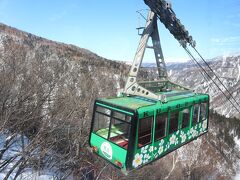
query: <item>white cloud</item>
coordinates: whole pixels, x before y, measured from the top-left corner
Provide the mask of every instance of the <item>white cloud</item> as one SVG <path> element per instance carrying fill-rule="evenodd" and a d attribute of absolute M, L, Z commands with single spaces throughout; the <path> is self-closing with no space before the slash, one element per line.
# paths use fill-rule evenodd
<path fill-rule="evenodd" d="M 215 44 L 220 45 L 229 45 L 227 44 L 235 45 L 240 43 L 240 36 L 228 36 L 230 37 L 218 38 L 211 38 L 210 41 Z"/>

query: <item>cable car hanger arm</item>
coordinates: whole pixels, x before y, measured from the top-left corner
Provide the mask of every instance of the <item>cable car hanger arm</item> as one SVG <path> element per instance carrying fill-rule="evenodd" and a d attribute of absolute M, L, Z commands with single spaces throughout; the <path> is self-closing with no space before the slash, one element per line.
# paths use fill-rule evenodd
<path fill-rule="evenodd" d="M 157 94 L 149 89 L 145 88 L 144 85 L 148 84 L 148 85 L 152 83 L 152 84 L 156 85 L 157 89 L 157 92 L 161 92 L 164 88 L 166 89 L 170 88 L 171 90 L 172 88 L 180 90 L 189 90 L 189 89 L 179 85 L 175 84 L 168 80 L 167 70 L 166 67 L 163 54 L 162 51 L 160 40 L 157 23 L 157 18 L 156 13 L 155 13 L 151 11 L 149 13 L 143 33 L 142 33 L 138 48 L 132 65 L 130 71 L 125 87 L 124 92 L 125 95 L 129 95 L 140 96 L 156 100 L 160 100 L 162 102 L 166 102 L 166 95 L 161 95 Z M 154 50 L 155 58 L 158 71 L 158 77 L 159 81 L 151 82 L 146 82 L 138 83 L 137 80 L 137 76 L 143 60 L 144 55 L 146 48 L 150 48 Z M 153 43 L 153 47 L 149 47 L 147 44 L 150 37 L 151 37 Z"/>

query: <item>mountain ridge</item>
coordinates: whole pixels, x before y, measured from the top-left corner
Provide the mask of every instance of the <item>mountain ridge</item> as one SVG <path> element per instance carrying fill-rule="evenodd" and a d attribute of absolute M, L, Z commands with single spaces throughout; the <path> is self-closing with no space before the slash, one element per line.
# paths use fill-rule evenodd
<path fill-rule="evenodd" d="M 56 44 L 64 46 L 66 48 L 71 48 L 75 50 L 79 50 L 84 52 L 85 53 L 89 55 L 94 55 L 102 59 L 108 60 L 110 59 L 106 59 L 91 51 L 87 49 L 83 48 L 77 46 L 72 44 L 68 44 L 63 42 L 51 40 L 44 37 L 38 36 L 31 33 L 29 33 L 25 31 L 23 31 L 14 27 L 9 26 L 4 24 L 0 22 L 0 30 L 5 33 L 8 34 L 14 35 L 18 38 L 30 38 L 28 39 L 34 38 L 36 42 L 37 41 L 40 41 L 46 45 L 52 46 L 56 46 Z M 111 59 L 110 61 L 112 61 Z"/>

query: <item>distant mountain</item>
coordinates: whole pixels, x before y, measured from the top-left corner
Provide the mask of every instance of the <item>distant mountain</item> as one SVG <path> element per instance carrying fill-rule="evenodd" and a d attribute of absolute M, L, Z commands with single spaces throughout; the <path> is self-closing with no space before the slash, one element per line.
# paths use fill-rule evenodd
<path fill-rule="evenodd" d="M 201 69 L 193 63 L 189 62 L 187 63 L 180 63 L 168 66 L 169 73 L 170 77 L 173 81 L 181 84 L 193 89 L 197 92 L 208 93 L 211 97 L 212 108 L 219 113 L 229 117 L 234 115 L 239 116 L 239 113 L 234 108 L 231 104 L 217 88 L 211 80 L 204 78 L 201 72 Z M 223 83 L 225 87 L 229 90 L 238 103 L 240 104 L 240 55 L 233 55 L 235 56 L 223 57 L 218 57 L 207 61 L 210 66 L 220 79 Z M 217 81 L 211 72 L 207 70 L 210 76 L 214 78 L 215 81 Z M 202 63 L 201 65 L 206 69 L 208 68 Z M 221 87 L 223 86 L 219 83 L 216 83 Z M 223 91 L 228 94 L 225 90 Z M 237 107 L 238 105 L 234 102 Z"/>
<path fill-rule="evenodd" d="M 166 63 L 167 68 L 170 79 L 175 82 L 181 84 L 194 90 L 197 92 L 206 93 L 210 95 L 211 99 L 212 108 L 219 113 L 224 115 L 228 117 L 233 116 L 240 116 L 239 113 L 233 106 L 224 96 L 221 92 L 209 78 L 207 81 L 207 76 L 203 77 L 203 72 L 192 60 L 187 62 L 174 62 Z M 211 59 L 206 60 L 209 65 L 217 75 L 232 95 L 240 105 L 240 56 L 237 52 L 229 56 L 221 56 Z M 155 63 L 144 63 L 142 66 L 150 72 L 154 72 L 156 75 L 157 71 L 153 68 L 157 67 Z M 212 78 L 216 81 L 216 76 L 215 78 L 213 74 L 202 61 L 198 60 L 198 61 L 207 71 Z M 216 83 L 221 87 L 223 87 L 220 82 Z M 235 106 L 238 106 L 234 100 L 230 99 L 234 102 Z M 224 90 L 225 94 L 229 93 L 225 90 Z"/>

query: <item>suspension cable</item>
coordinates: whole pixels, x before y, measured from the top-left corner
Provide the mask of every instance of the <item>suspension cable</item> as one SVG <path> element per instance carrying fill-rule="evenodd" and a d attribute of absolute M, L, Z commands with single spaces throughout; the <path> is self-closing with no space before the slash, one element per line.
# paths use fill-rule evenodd
<path fill-rule="evenodd" d="M 209 77 L 205 75 L 207 74 L 204 74 L 203 70 L 200 68 L 200 70 L 199 70 L 201 74 L 205 81 L 206 82 L 211 81 L 211 79 L 207 78 Z M 215 86 L 213 86 L 210 82 L 208 85 L 210 88 L 211 89 L 215 91 L 216 91 Z M 191 60 L 192 64 L 195 64 L 195 67 L 197 65 L 194 61 L 189 54 L 188 54 L 190 58 L 190 62 Z"/>
<path fill-rule="evenodd" d="M 184 48 L 187 53 L 196 63 L 202 70 L 207 76 L 215 85 L 221 92 L 226 98 L 233 106 L 240 114 L 240 111 L 236 106 L 231 100 L 225 93 L 218 85 L 213 79 L 207 72 L 203 67 L 196 59 L 191 53 L 187 47 Z"/>
<path fill-rule="evenodd" d="M 234 100 L 236 104 L 240 107 L 240 105 L 232 95 L 232 94 L 228 89 L 223 83 L 213 70 L 210 66 L 206 61 L 196 49 L 197 48 L 192 47 L 202 60 L 207 66 L 214 75 L 215 75 L 217 79 L 228 93 L 233 100 Z"/>

